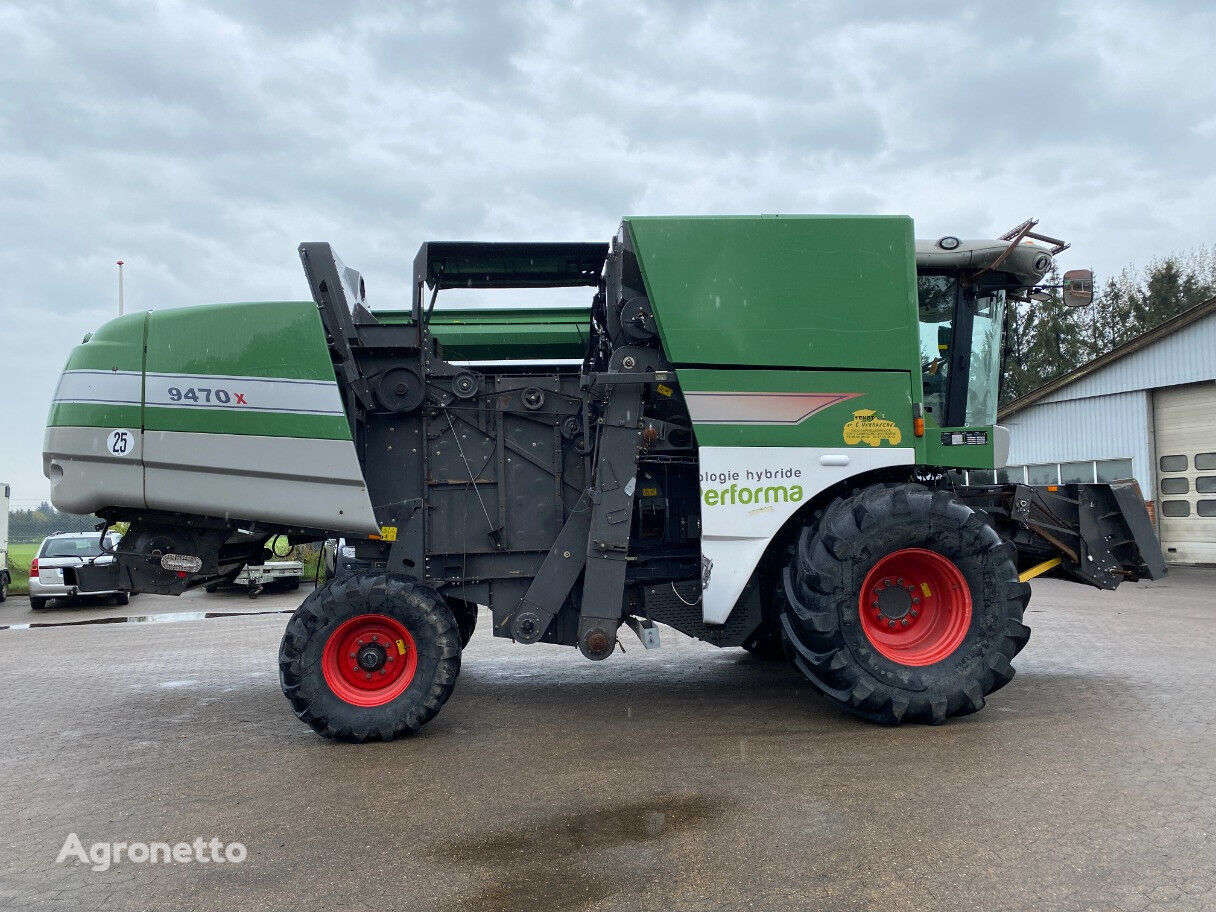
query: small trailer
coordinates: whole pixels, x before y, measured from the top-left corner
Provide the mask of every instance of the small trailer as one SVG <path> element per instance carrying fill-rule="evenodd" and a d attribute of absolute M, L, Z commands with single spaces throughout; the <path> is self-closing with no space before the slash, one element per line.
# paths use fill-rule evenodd
<path fill-rule="evenodd" d="M 247 588 L 249 599 L 256 599 L 267 586 L 275 586 L 289 591 L 298 589 L 303 575 L 304 566 L 300 561 L 292 560 L 268 561 L 262 564 L 245 566 L 227 585 Z M 206 584 L 205 590 L 213 594 L 225 585 L 221 580 Z"/>

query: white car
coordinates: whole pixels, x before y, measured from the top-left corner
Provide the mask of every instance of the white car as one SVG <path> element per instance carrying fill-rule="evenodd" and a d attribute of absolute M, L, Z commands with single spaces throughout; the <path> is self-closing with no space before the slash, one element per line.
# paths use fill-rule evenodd
<path fill-rule="evenodd" d="M 117 546 L 120 536 L 116 533 L 107 534 L 104 549 L 98 532 L 82 533 L 57 533 L 45 538 L 30 566 L 29 589 L 31 609 L 38 610 L 45 608 L 51 599 L 66 599 L 80 596 L 97 597 L 112 597 L 116 605 L 126 605 L 129 600 L 129 593 L 124 591 L 82 591 L 77 584 L 76 569 L 89 564 L 104 564 L 113 562 L 114 558 L 109 552 Z"/>

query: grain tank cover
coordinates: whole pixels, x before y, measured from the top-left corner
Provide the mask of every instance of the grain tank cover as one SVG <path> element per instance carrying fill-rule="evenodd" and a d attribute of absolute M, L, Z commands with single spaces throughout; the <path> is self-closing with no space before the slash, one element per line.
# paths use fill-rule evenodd
<path fill-rule="evenodd" d="M 415 280 L 433 288 L 534 288 L 592 286 L 598 284 L 609 246 L 603 243 L 547 242 L 427 242 L 422 244 L 415 259 Z"/>
<path fill-rule="evenodd" d="M 754 217 L 633 217 L 623 223 L 635 250 L 667 355 L 677 365 L 874 369 L 910 371 L 917 363 L 915 248 L 912 219 L 905 216 L 762 216 Z"/>

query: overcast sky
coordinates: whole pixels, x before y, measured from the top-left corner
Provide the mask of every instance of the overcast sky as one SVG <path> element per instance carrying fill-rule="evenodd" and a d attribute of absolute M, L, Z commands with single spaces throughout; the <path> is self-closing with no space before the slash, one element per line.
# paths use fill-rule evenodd
<path fill-rule="evenodd" d="M 367 279 L 373 307 L 403 304 L 412 255 L 425 239 L 602 240 L 612 235 L 622 215 L 694 213 L 907 213 L 916 219 L 918 236 L 992 236 L 1034 215 L 1044 231 L 1073 241 L 1062 266 L 1092 266 L 1102 274 L 1216 240 L 1216 4 L 1196 3 L 1024 2 L 1016 4 L 810 3 L 432 3 L 234 2 L 208 4 L 0 3 L 0 332 L 4 404 L 0 472 L 20 501 L 46 496 L 39 455 L 47 406 L 69 348 L 116 312 L 115 259 L 126 259 L 128 311 L 222 301 L 308 298 L 295 247 L 302 240 L 329 240 Z"/>

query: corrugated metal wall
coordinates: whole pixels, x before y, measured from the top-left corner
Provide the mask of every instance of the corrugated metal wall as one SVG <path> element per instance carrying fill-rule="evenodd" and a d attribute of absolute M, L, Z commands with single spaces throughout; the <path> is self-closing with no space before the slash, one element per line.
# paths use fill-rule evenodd
<path fill-rule="evenodd" d="M 1099 371 L 1064 387 L 1041 401 L 1047 403 L 1086 398 L 1120 392 L 1148 389 L 1216 379 L 1216 312 L 1140 350 L 1118 360 Z M 1036 402 L 1027 412 L 1039 406 Z"/>
<path fill-rule="evenodd" d="M 1131 458 L 1135 476 L 1148 500 L 1156 498 L 1156 480 L 1151 389 L 1216 380 L 1216 314 L 1212 314 L 1065 387 L 1003 421 L 1011 434 L 1009 465 Z"/>
<path fill-rule="evenodd" d="M 1147 499 L 1155 498 L 1155 480 L 1153 471 L 1151 394 L 1146 389 L 1067 401 L 1038 403 L 1004 420 L 1011 437 L 1009 465 L 1126 458 L 1133 459 L 1133 472 Z"/>

